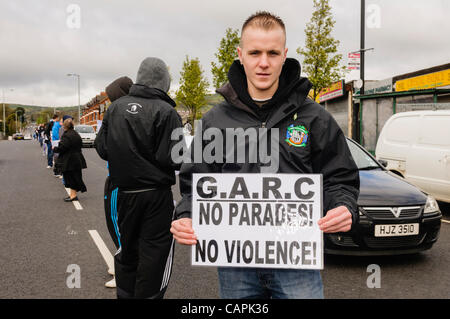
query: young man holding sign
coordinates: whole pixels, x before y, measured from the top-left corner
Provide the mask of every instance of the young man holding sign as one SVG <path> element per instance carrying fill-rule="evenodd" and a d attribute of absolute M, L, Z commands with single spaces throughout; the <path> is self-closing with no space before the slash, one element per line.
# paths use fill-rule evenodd
<path fill-rule="evenodd" d="M 260 12 L 249 17 L 242 27 L 241 42 L 238 51 L 239 58 L 231 67 L 228 74 L 229 82 L 218 91 L 226 101 L 215 107 L 203 117 L 201 130 L 196 130 L 196 137 L 190 149 L 195 149 L 195 144 L 200 142 L 205 146 L 206 142 L 199 139 L 208 128 L 216 128 L 223 132 L 231 128 L 251 129 L 256 127 L 267 129 L 272 139 L 264 145 L 258 145 L 258 151 L 267 146 L 271 153 L 271 170 L 267 170 L 267 161 L 249 162 L 248 157 L 242 162 L 228 161 L 230 149 L 226 150 L 226 160 L 213 162 L 204 159 L 183 164 L 180 173 L 180 186 L 183 197 L 176 210 L 177 219 L 172 224 L 171 231 L 179 244 L 194 245 L 198 242 L 192 226 L 191 212 L 193 203 L 193 189 L 199 192 L 199 184 L 193 185 L 193 174 L 198 173 L 218 174 L 227 173 L 241 174 L 250 173 L 305 174 L 321 174 L 323 179 L 323 210 L 326 216 L 316 220 L 313 226 L 326 233 L 348 232 L 358 219 L 357 200 L 359 192 L 359 174 L 347 145 L 344 135 L 331 115 L 319 105 L 307 97 L 311 84 L 308 79 L 300 77 L 300 65 L 295 59 L 287 58 L 285 25 L 281 19 L 267 12 Z M 236 267 L 219 267 L 220 294 L 222 298 L 323 298 L 323 289 L 319 269 L 293 269 Z M 277 217 L 275 212 L 272 216 L 266 212 L 252 216 L 255 221 L 265 221 L 269 224 Z M 233 188 L 241 195 L 247 193 L 245 182 L 234 184 Z M 261 199 L 263 194 L 248 192 L 249 197 Z M 274 184 L 267 183 L 276 195 Z M 244 139 L 247 149 L 252 141 Z M 231 150 L 238 158 L 237 147 Z M 230 208 L 230 216 L 238 210 Z M 299 247 L 291 245 L 288 251 Z M 245 226 L 245 218 L 239 224 Z M 272 138 L 277 137 L 275 146 Z M 224 137 L 223 145 L 228 144 Z M 275 245 L 268 248 L 275 249 Z"/>

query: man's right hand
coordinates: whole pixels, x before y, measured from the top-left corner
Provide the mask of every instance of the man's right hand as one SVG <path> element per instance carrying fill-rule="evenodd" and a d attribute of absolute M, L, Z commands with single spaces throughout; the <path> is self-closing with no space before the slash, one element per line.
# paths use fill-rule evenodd
<path fill-rule="evenodd" d="M 182 219 L 175 220 L 172 222 L 172 226 L 170 230 L 173 235 L 175 239 L 179 244 L 190 245 L 195 245 L 197 242 L 197 238 L 192 227 L 192 219 L 190 218 L 180 218 Z"/>

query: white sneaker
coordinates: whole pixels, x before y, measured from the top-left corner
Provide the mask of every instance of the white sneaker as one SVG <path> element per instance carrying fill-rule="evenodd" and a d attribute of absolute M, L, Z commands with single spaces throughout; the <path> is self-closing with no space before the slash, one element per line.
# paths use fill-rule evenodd
<path fill-rule="evenodd" d="M 115 274 L 114 268 L 109 268 L 108 270 L 108 274 L 112 275 L 113 277 Z"/>
<path fill-rule="evenodd" d="M 51 166 L 47 166 L 47 169 L 51 169 L 52 167 Z"/>
<path fill-rule="evenodd" d="M 105 283 L 105 287 L 110 288 L 116 288 L 116 281 L 114 277 L 113 279 Z"/>

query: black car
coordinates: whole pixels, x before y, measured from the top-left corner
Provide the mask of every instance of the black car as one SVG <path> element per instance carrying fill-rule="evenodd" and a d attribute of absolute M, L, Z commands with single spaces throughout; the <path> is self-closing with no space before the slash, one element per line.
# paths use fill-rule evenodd
<path fill-rule="evenodd" d="M 21 133 L 15 133 L 13 136 L 14 140 L 24 140 L 24 135 Z"/>
<path fill-rule="evenodd" d="M 360 182 L 360 194 L 358 199 L 359 215 L 359 221 L 352 231 L 348 233 L 325 234 L 324 238 L 325 244 L 325 253 L 329 254 L 350 255 L 391 255 L 416 253 L 423 250 L 430 249 L 437 240 L 439 235 L 442 215 L 434 198 L 424 193 L 419 189 L 406 181 L 401 177 L 394 174 L 385 169 L 371 154 L 353 140 L 347 139 L 350 150 L 359 170 Z"/>

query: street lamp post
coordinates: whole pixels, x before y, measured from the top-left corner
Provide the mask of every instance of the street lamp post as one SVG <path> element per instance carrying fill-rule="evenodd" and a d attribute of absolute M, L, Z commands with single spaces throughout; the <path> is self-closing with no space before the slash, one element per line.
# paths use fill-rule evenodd
<path fill-rule="evenodd" d="M 78 80 L 78 116 L 79 114 L 78 119 L 79 124 L 81 124 L 81 120 L 80 105 L 80 75 L 72 73 L 71 74 L 67 74 L 67 76 L 76 76 Z"/>

